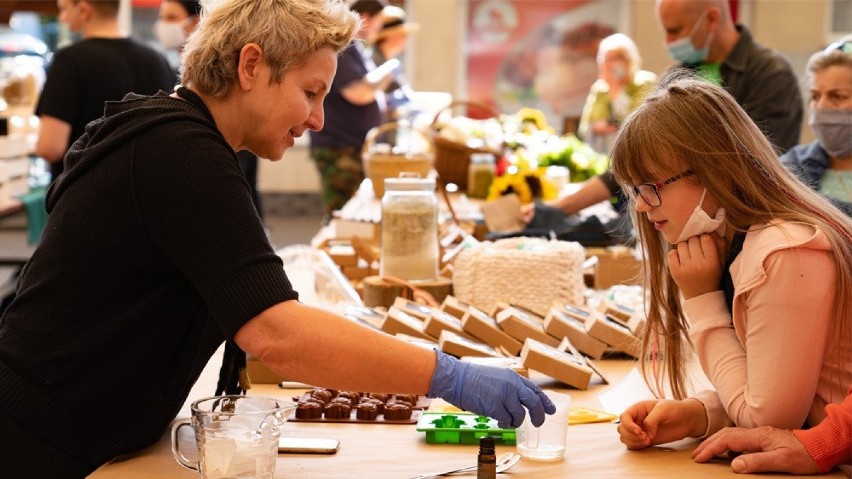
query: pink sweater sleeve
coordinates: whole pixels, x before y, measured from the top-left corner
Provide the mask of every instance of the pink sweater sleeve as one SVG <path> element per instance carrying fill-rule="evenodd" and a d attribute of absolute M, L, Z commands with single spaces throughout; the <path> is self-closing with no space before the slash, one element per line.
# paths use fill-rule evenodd
<path fill-rule="evenodd" d="M 762 281 L 743 288 L 744 306 L 736 311 L 733 327 L 721 290 L 686 300 L 685 310 L 690 322 L 689 335 L 693 342 L 702 368 L 718 394 L 716 399 L 705 393 L 698 397 L 708 408 L 709 435 L 731 420 L 740 427 L 772 426 L 790 429 L 801 427 L 808 415 L 816 391 L 831 323 L 834 286 L 831 257 L 827 252 L 807 249 L 786 249 L 770 254 L 763 262 L 766 274 Z M 713 407 L 716 400 L 723 408 Z"/>
<path fill-rule="evenodd" d="M 814 460 L 820 473 L 827 472 L 837 465 L 852 463 L 852 387 L 850 387 L 848 394 L 841 404 L 831 404 L 825 407 L 827 418 L 816 426 L 807 430 L 797 430 L 793 433 L 803 444 Z"/>

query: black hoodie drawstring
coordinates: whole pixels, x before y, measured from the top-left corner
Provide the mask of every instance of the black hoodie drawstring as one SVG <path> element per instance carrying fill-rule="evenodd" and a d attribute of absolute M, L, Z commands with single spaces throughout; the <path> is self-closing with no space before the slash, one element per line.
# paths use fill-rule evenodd
<path fill-rule="evenodd" d="M 245 394 L 250 385 L 246 369 L 246 355 L 233 340 L 226 341 L 222 364 L 220 370 L 215 395 L 240 395 Z"/>

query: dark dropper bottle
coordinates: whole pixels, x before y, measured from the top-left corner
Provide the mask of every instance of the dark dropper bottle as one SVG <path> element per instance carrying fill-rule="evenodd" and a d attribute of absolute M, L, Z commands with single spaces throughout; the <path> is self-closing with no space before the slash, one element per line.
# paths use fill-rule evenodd
<path fill-rule="evenodd" d="M 486 436 L 481 438 L 480 439 L 480 447 L 478 456 L 477 479 L 496 479 L 496 466 L 495 443 L 494 438 L 490 436 Z"/>

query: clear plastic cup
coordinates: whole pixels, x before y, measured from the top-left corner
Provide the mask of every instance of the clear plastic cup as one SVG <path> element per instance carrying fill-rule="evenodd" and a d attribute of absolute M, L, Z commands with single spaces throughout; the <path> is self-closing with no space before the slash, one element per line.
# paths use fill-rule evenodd
<path fill-rule="evenodd" d="M 528 414 L 521 426 L 517 431 L 517 437 L 516 446 L 519 454 L 524 458 L 537 461 L 555 461 L 562 460 L 565 454 L 571 396 L 564 394 L 548 391 L 547 395 L 557 408 L 555 414 L 547 416 L 541 427 L 533 427 Z"/>

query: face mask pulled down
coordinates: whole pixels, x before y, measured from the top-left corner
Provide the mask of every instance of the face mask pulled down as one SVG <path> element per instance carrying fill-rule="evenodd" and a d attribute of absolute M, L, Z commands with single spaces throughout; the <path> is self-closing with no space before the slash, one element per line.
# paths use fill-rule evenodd
<path fill-rule="evenodd" d="M 725 228 L 724 222 L 725 218 L 725 212 L 724 208 L 719 208 L 713 219 L 703 210 L 702 205 L 707 192 L 705 188 L 698 203 L 689 218 L 675 243 L 679 243 L 687 240 L 692 237 L 713 232 L 717 232 L 720 236 L 724 236 Z"/>

